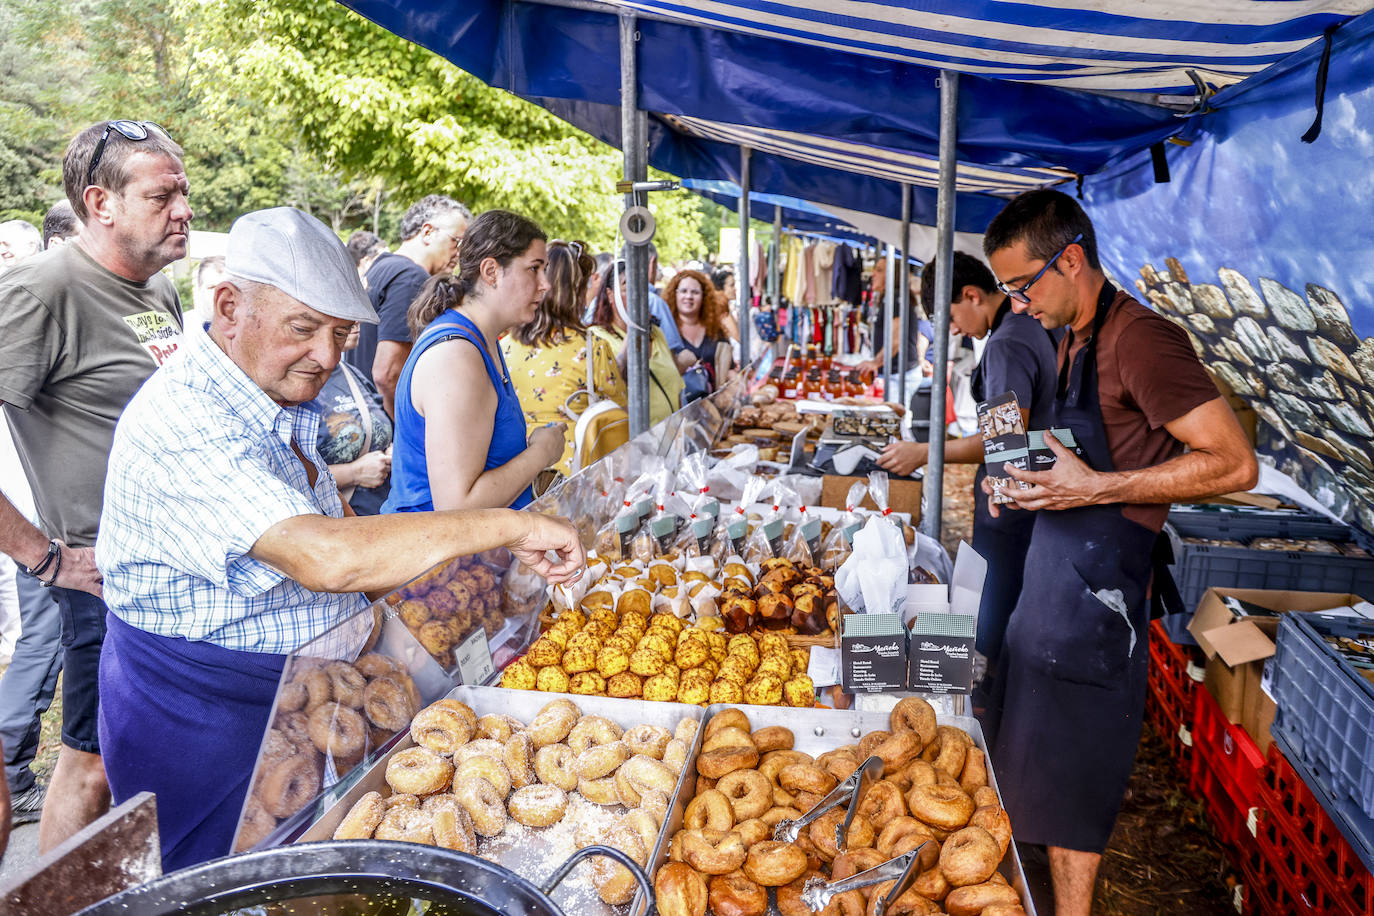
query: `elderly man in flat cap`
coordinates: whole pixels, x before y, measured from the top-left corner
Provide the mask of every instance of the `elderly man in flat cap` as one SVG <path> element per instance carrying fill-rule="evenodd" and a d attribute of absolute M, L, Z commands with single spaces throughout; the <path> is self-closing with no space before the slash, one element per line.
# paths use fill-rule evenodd
<path fill-rule="evenodd" d="M 230 229 L 226 262 L 228 277 L 215 288 L 209 334 L 197 335 L 157 372 L 130 402 L 115 431 L 96 555 L 110 612 L 101 672 L 100 738 L 115 802 L 146 790 L 156 792 L 165 870 L 179 868 L 228 853 L 287 654 L 368 606 L 371 600 L 447 559 L 503 546 L 552 582 L 577 576 L 585 559 L 574 528 L 565 520 L 509 510 L 452 511 L 356 518 L 348 509 L 315 445 L 319 417 L 303 405 L 315 398 L 340 358 L 340 349 L 354 323 L 377 321 L 346 248 L 323 223 L 297 209 L 277 208 L 244 215 Z"/>

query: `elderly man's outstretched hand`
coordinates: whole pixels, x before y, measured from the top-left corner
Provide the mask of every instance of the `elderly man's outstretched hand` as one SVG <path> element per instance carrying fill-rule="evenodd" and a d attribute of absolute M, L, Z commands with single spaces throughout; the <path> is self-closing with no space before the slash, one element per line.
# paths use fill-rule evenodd
<path fill-rule="evenodd" d="M 525 566 L 554 584 L 577 580 L 585 566 L 586 557 L 576 529 L 567 519 L 522 510 L 519 514 L 528 527 L 524 535 L 508 547 Z M 550 559 L 550 553 L 557 555 L 557 561 Z"/>

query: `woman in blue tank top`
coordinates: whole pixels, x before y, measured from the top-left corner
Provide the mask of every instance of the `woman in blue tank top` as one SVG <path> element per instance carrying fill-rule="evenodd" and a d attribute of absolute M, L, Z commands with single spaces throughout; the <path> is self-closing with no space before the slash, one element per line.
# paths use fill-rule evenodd
<path fill-rule="evenodd" d="M 527 433 L 523 414 L 498 342 L 502 335 L 531 321 L 548 286 L 545 274 L 546 236 L 534 222 L 505 210 L 486 211 L 470 223 L 460 249 L 456 274 L 441 273 L 431 278 L 410 308 L 408 319 L 415 342 L 398 381 L 390 495 L 382 509 L 383 513 L 453 509 L 522 508 L 534 498 L 530 485 L 537 475 L 562 457 L 567 427 L 557 423 Z"/>

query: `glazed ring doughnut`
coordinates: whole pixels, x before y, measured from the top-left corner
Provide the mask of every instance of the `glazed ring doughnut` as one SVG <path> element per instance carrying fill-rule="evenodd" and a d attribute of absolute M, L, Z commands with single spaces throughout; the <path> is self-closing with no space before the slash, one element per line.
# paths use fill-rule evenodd
<path fill-rule="evenodd" d="M 772 806 L 758 818 L 771 828 L 776 826 L 780 822 L 784 820 L 794 820 L 801 817 L 804 813 L 794 807 Z"/>
<path fill-rule="evenodd" d="M 684 816 L 683 824 L 686 829 L 693 830 L 707 829 L 719 831 L 728 831 L 735 825 L 735 818 L 728 798 L 717 790 L 711 789 L 700 793 L 688 803 Z"/>
<path fill-rule="evenodd" d="M 444 698 L 434 702 L 430 706 L 449 709 L 461 716 L 468 724 L 470 733 L 475 735 L 477 728 L 477 717 L 475 711 L 466 703 L 450 698 Z"/>
<path fill-rule="evenodd" d="M 773 786 L 773 802 L 774 806 L 799 808 L 796 795 L 788 792 L 779 786 Z"/>
<path fill-rule="evenodd" d="M 475 855 L 477 851 L 477 842 L 471 817 L 452 794 L 442 794 L 425 799 L 422 808 L 423 812 L 430 817 L 435 844 L 444 848 Z"/>
<path fill-rule="evenodd" d="M 523 732 L 516 732 L 504 745 L 503 762 L 510 777 L 512 788 L 519 789 L 536 783 L 538 779 L 533 766 L 533 744 L 528 735 Z"/>
<path fill-rule="evenodd" d="M 937 863 L 937 865 L 921 873 L 913 883 L 911 891 L 903 895 L 905 897 L 912 893 L 929 900 L 940 900 L 947 896 L 951 889 L 950 885 Z"/>
<path fill-rule="evenodd" d="M 416 714 L 410 725 L 410 736 L 416 744 L 444 755 L 451 755 L 459 748 L 467 744 L 472 737 L 473 731 L 465 717 L 452 709 L 436 705 L 430 706 Z"/>
<path fill-rule="evenodd" d="M 903 731 L 892 733 L 883 741 L 875 746 L 871 753 L 879 757 L 884 762 L 884 773 L 896 773 L 914 760 L 918 759 L 922 748 L 915 733 Z"/>
<path fill-rule="evenodd" d="M 876 748 L 891 737 L 893 733 L 882 730 L 876 730 L 865 735 L 859 740 L 858 751 L 858 758 L 861 762 L 874 755 Z"/>
<path fill-rule="evenodd" d="M 641 792 L 638 808 L 651 816 L 661 825 L 666 817 L 669 799 L 669 795 L 652 789 Z"/>
<path fill-rule="evenodd" d="M 760 818 L 755 818 L 736 823 L 733 831 L 739 835 L 747 850 L 757 843 L 772 839 L 772 830 Z"/>
<path fill-rule="evenodd" d="M 825 753 L 816 758 L 816 765 L 830 774 L 837 782 L 850 776 L 859 765 L 860 761 L 854 753 L 842 749 Z"/>
<path fill-rule="evenodd" d="M 353 665 L 365 678 L 370 680 L 380 677 L 388 677 L 399 670 L 395 661 L 388 657 L 379 653 L 373 652 L 362 655 Z"/>
<path fill-rule="evenodd" d="M 810 756 L 802 752 L 791 750 L 772 751 L 762 755 L 760 763 L 757 769 L 763 775 L 773 784 L 778 784 L 778 776 L 782 769 L 789 765 L 796 764 L 811 764 L 815 762 Z"/>
<path fill-rule="evenodd" d="M 660 761 L 646 755 L 636 755 L 626 760 L 617 773 L 623 772 L 632 787 L 640 794 L 647 790 L 656 790 L 670 796 L 676 787 L 678 775 Z"/>
<path fill-rule="evenodd" d="M 351 708 L 360 708 L 363 704 L 363 696 L 367 681 L 359 671 L 347 662 L 335 661 L 326 666 L 325 673 L 329 676 L 335 701 Z"/>
<path fill-rule="evenodd" d="M 402 750 L 392 755 L 386 766 L 385 779 L 394 792 L 416 795 L 428 795 L 447 788 L 454 771 L 453 765 L 446 759 L 430 749 L 416 746 Z"/>
<path fill-rule="evenodd" d="M 901 792 L 895 784 L 884 780 L 877 783 L 871 787 L 860 803 L 858 811 L 870 820 L 876 829 L 881 831 L 893 819 L 903 817 L 907 811 L 905 800 Z"/>
<path fill-rule="evenodd" d="M 688 865 L 678 862 L 668 862 L 659 869 L 654 882 L 656 906 L 661 916 L 704 916 L 707 910 L 708 892 L 705 880 Z"/>
<path fill-rule="evenodd" d="M 498 761 L 504 759 L 504 744 L 493 739 L 475 739 L 458 748 L 452 755 L 455 765 L 474 757 L 488 757 Z"/>
<path fill-rule="evenodd" d="M 518 822 L 529 827 L 544 827 L 552 825 L 562 819 L 567 810 L 568 802 L 567 794 L 560 788 L 550 785 L 528 785 L 515 791 L 508 803 L 509 815 Z"/>
<path fill-rule="evenodd" d="M 367 718 L 377 727 L 393 733 L 407 728 L 414 713 L 410 703 L 409 695 L 399 683 L 389 676 L 380 676 L 368 683 L 364 689 L 362 707 Z"/>
<path fill-rule="evenodd" d="M 953 916 L 978 916 L 994 906 L 1020 906 L 1020 897 L 1014 889 L 1005 884 L 987 882 L 980 884 L 965 886 L 953 889 L 945 900 L 946 909 Z"/>
<path fill-rule="evenodd" d="M 938 776 L 932 764 L 918 758 L 889 778 L 905 793 L 910 791 L 913 786 L 935 784 L 938 780 Z"/>
<path fill-rule="evenodd" d="M 490 782 L 483 778 L 464 778 L 455 780 L 453 794 L 457 801 L 467 812 L 472 822 L 474 830 L 479 835 L 488 837 L 498 835 L 504 830 L 506 821 L 506 809 Z"/>
<path fill-rule="evenodd" d="M 574 768 L 580 777 L 586 779 L 597 779 L 611 775 L 628 758 L 628 750 L 623 742 L 615 741 L 611 743 L 590 746 L 578 753 L 574 762 Z"/>
<path fill-rule="evenodd" d="M 807 858 L 804 852 L 791 843 L 768 840 L 756 843 L 748 849 L 743 871 L 749 879 L 762 886 L 775 887 L 788 884 L 807 870 Z"/>
<path fill-rule="evenodd" d="M 970 826 L 955 832 L 942 844 L 939 861 L 940 870 L 950 885 L 957 887 L 984 883 L 995 872 L 1001 856 L 997 840 L 982 827 Z"/>
<path fill-rule="evenodd" d="M 433 832 L 431 818 L 418 808 L 395 807 L 388 810 L 374 832 L 374 839 L 408 842 L 429 845 L 433 843 Z"/>
<path fill-rule="evenodd" d="M 928 826 L 913 817 L 903 815 L 892 819 L 881 831 L 875 843 L 876 850 L 889 859 L 902 854 L 928 840 L 935 839 L 934 834 Z M 894 852 L 897 848 L 902 848 L 902 853 Z"/>
<path fill-rule="evenodd" d="M 973 800 L 957 786 L 917 785 L 912 788 L 907 796 L 907 804 L 912 815 L 930 826 L 948 830 L 956 830 L 966 824 L 975 810 Z"/>
<path fill-rule="evenodd" d="M 677 724 L 675 728 L 673 737 L 687 745 L 690 745 L 700 727 L 698 720 L 691 718 L 682 718 Z"/>
<path fill-rule="evenodd" d="M 732 727 L 723 727 L 705 736 L 702 746 L 702 752 L 714 750 L 723 747 L 749 747 L 757 749 L 748 730 Z"/>
<path fill-rule="evenodd" d="M 580 716 L 580 710 L 569 700 L 555 700 L 543 707 L 530 723 L 527 730 L 535 747 L 539 748 L 564 741 Z"/>
<path fill-rule="evenodd" d="M 790 884 L 777 888 L 776 893 L 777 908 L 781 916 L 815 916 L 815 912 L 802 902 L 801 895 L 808 881 L 814 878 L 823 882 L 831 879 L 817 870 L 808 869 L 805 873 Z"/>
<path fill-rule="evenodd" d="M 577 788 L 578 777 L 573 767 L 575 756 L 569 747 L 563 744 L 552 744 L 539 748 L 534 754 L 534 768 L 540 782 L 555 786 L 566 791 L 572 791 Z"/>
<path fill-rule="evenodd" d="M 971 742 L 962 730 L 949 726 L 939 726 L 937 731 L 939 746 L 938 754 L 932 762 L 936 770 L 957 781 L 963 769 L 968 750 L 971 746 Z"/>
<path fill-rule="evenodd" d="M 814 764 L 792 764 L 782 768 L 779 774 L 779 784 L 786 790 L 793 793 L 810 792 L 823 797 L 839 784 L 833 776 Z"/>
<path fill-rule="evenodd" d="M 736 822 L 740 822 L 754 818 L 759 818 L 772 807 L 772 785 L 768 778 L 756 770 L 736 770 L 721 778 L 716 789 L 728 799 Z"/>
<path fill-rule="evenodd" d="M 294 814 L 312 800 L 320 792 L 320 773 L 314 755 L 297 755 L 276 761 L 265 772 L 259 792 L 263 808 L 274 817 L 284 817 Z"/>
<path fill-rule="evenodd" d="M 332 683 L 328 675 L 321 669 L 315 668 L 298 677 L 299 681 L 304 684 L 307 690 L 308 697 L 305 707 L 307 712 L 324 703 L 329 702 L 332 698 Z"/>
<path fill-rule="evenodd" d="M 309 692 L 304 683 L 293 681 L 283 687 L 277 702 L 277 713 L 293 712 L 305 708 L 309 698 Z"/>
<path fill-rule="evenodd" d="M 753 730 L 746 714 L 740 710 L 733 708 L 728 708 L 715 714 L 706 724 L 704 730 L 704 736 L 708 738 L 723 728 L 734 727 L 742 730 L 747 734 Z"/>
<path fill-rule="evenodd" d="M 481 738 L 487 738 L 505 742 L 516 732 L 523 731 L 524 724 L 510 716 L 502 714 L 488 714 L 477 719 L 475 736 Z"/>
<path fill-rule="evenodd" d="M 741 871 L 736 871 L 731 873 L 713 876 L 708 884 L 708 901 L 711 912 L 717 916 L 762 916 L 766 913 L 768 904 L 767 891 Z"/>
<path fill-rule="evenodd" d="M 705 835 L 699 831 L 688 830 L 683 835 L 681 846 L 685 861 L 699 872 L 711 875 L 724 875 L 738 870 L 745 862 L 747 852 L 738 834 L 728 833 L 715 842 L 708 841 Z"/>
<path fill-rule="evenodd" d="M 656 760 L 662 760 L 666 748 L 673 736 L 667 729 L 659 726 L 645 724 L 637 726 L 626 731 L 622 738 L 631 754 L 641 754 L 646 755 Z"/>
<path fill-rule="evenodd" d="M 969 826 L 978 826 L 987 831 L 997 843 L 999 851 L 999 861 L 1006 852 L 1010 844 L 1012 836 L 1012 829 L 1009 817 L 1005 811 L 998 806 L 985 806 L 976 809 L 969 821 Z"/>
<path fill-rule="evenodd" d="M 680 773 L 685 765 L 689 750 L 688 744 L 681 739 L 675 738 L 668 743 L 661 758 L 663 763 L 676 773 Z"/>
<path fill-rule="evenodd" d="M 790 750 L 794 747 L 795 737 L 791 730 L 781 726 L 768 726 L 754 731 L 751 736 L 753 742 L 761 754 L 782 750 Z"/>
<path fill-rule="evenodd" d="M 336 758 L 354 758 L 363 751 L 367 736 L 367 727 L 359 713 L 343 704 L 329 702 L 320 704 L 309 714 L 308 727 L 311 740 L 320 751 Z"/>
<path fill-rule="evenodd" d="M 887 861 L 890 857 L 884 855 L 877 849 L 870 847 L 850 850 L 835 857 L 831 864 L 831 871 L 829 880 L 834 881 L 844 880 Z M 861 888 L 861 892 L 870 890 L 870 888 Z"/>
<path fill-rule="evenodd" d="M 619 794 L 616 789 L 614 777 L 609 776 L 596 779 L 579 778 L 577 790 L 586 800 L 599 805 L 613 805 L 620 804 Z"/>
<path fill-rule="evenodd" d="M 339 840 L 370 839 L 384 816 L 387 809 L 380 793 L 373 791 L 365 794 L 355 803 L 336 828 L 332 839 Z"/>
<path fill-rule="evenodd" d="M 831 861 L 839 852 L 835 843 L 837 826 L 843 822 L 846 812 L 843 808 L 835 808 L 813 821 L 808 830 L 808 836 L 822 858 L 826 861 Z M 873 827 L 866 817 L 856 814 L 846 835 L 846 850 L 870 847 L 874 845 L 875 835 Z"/>
<path fill-rule="evenodd" d="M 701 775 L 711 779 L 718 779 L 736 770 L 756 768 L 759 760 L 758 752 L 753 745 L 742 747 L 723 747 L 701 753 L 697 760 L 697 770 Z"/>
<path fill-rule="evenodd" d="M 485 779 L 492 787 L 499 800 L 504 801 L 510 793 L 512 784 L 511 778 L 503 762 L 495 758 L 484 756 L 474 756 L 457 763 L 452 772 L 455 786 L 459 781 L 474 778 Z"/>
<path fill-rule="evenodd" d="M 990 806 L 1001 807 L 1001 800 L 996 790 L 989 786 L 976 788 L 972 794 L 976 807 L 983 807 Z"/>
<path fill-rule="evenodd" d="M 961 788 L 970 793 L 987 784 L 986 756 L 984 751 L 976 747 L 968 748 L 963 769 L 959 777 Z"/>
<path fill-rule="evenodd" d="M 890 714 L 889 724 L 892 732 L 909 731 L 916 733 L 923 748 L 935 739 L 937 726 L 936 713 L 930 703 L 920 697 L 908 697 L 899 701 Z"/>
<path fill-rule="evenodd" d="M 606 717 L 594 715 L 580 717 L 568 734 L 566 742 L 577 755 L 593 746 L 607 745 L 620 741 L 623 735 L 623 729 Z"/>

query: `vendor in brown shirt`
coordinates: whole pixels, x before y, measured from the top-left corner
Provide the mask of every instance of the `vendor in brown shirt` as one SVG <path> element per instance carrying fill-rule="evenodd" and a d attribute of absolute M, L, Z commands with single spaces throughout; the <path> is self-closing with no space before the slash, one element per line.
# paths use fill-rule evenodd
<path fill-rule="evenodd" d="M 1045 435 L 1058 460 L 1048 472 L 1009 471 L 1030 488 L 1012 492 L 1018 511 L 1037 510 L 1020 598 L 1010 619 L 987 726 L 994 759 L 1018 842 L 1047 846 L 1057 916 L 1088 916 L 1101 852 L 1107 844 L 1130 774 L 1144 710 L 1152 549 L 1171 503 L 1250 488 L 1258 477 L 1256 459 L 1242 429 L 1195 356 L 1184 331 L 1112 286 L 1100 268 L 1093 225 L 1076 200 L 1047 188 L 1020 194 L 995 218 L 985 234 L 984 253 L 1014 309 L 1037 318 L 1046 329 L 1068 328 L 1059 350 L 1053 427 L 1072 429 L 1079 455 Z"/>

